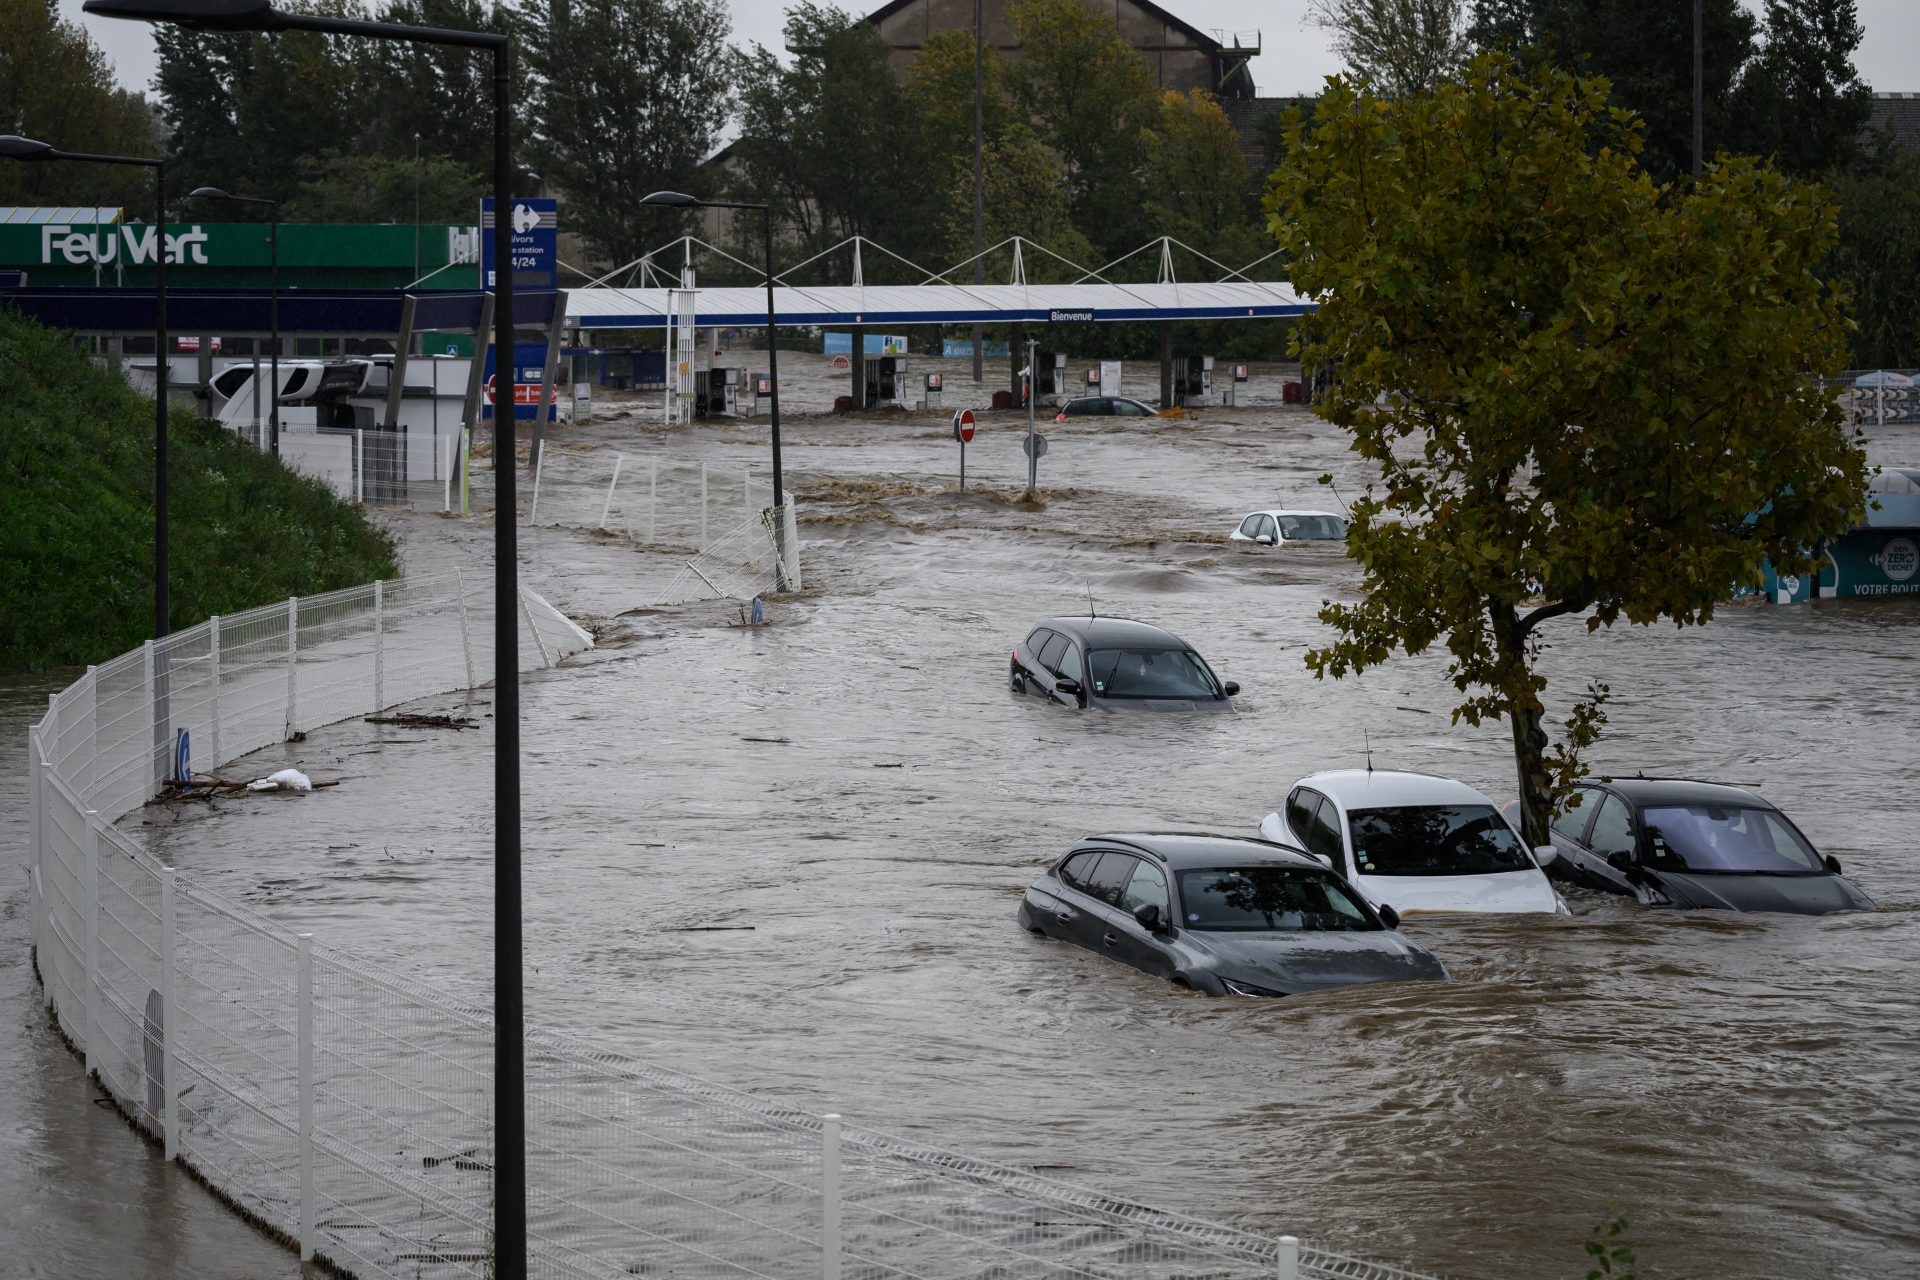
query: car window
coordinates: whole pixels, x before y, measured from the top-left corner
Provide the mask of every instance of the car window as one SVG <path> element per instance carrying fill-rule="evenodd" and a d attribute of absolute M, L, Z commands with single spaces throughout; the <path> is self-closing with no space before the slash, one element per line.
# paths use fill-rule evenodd
<path fill-rule="evenodd" d="M 1048 639 L 1038 653 L 1038 664 L 1041 668 L 1050 672 L 1054 670 L 1057 660 L 1068 644 L 1067 638 L 1057 633 L 1050 633 Z"/>
<path fill-rule="evenodd" d="M 1069 639 L 1059 654 L 1057 660 L 1057 665 L 1050 664 L 1047 669 L 1057 678 L 1065 678 L 1079 681 L 1083 679 L 1083 673 L 1080 650 L 1076 643 Z"/>
<path fill-rule="evenodd" d="M 1307 851 L 1317 854 L 1323 854 L 1331 858 L 1336 868 L 1344 866 L 1344 853 L 1339 834 L 1337 809 L 1329 799 L 1320 796 L 1309 821 L 1305 835 Z"/>
<path fill-rule="evenodd" d="M 1122 895 L 1119 907 L 1130 914 L 1143 905 L 1158 905 L 1163 922 L 1168 918 L 1167 885 L 1165 874 L 1157 864 L 1145 859 L 1139 859 Z"/>
<path fill-rule="evenodd" d="M 1277 544 L 1279 540 L 1273 518 L 1269 516 L 1262 516 L 1259 532 L 1273 539 Z"/>
<path fill-rule="evenodd" d="M 1130 855 L 1113 852 L 1105 852 L 1091 874 L 1084 891 L 1093 897 L 1109 905 L 1118 906 L 1139 860 Z"/>
<path fill-rule="evenodd" d="M 1576 842 L 1594 813 L 1601 794 L 1590 788 L 1576 788 L 1569 802 L 1578 801 L 1577 805 L 1556 812 L 1550 823 L 1550 830 Z"/>
<path fill-rule="evenodd" d="M 1046 642 L 1054 633 L 1042 627 L 1034 630 L 1026 639 L 1022 647 L 1028 657 L 1037 658 L 1040 650 Z"/>
<path fill-rule="evenodd" d="M 1338 879 L 1324 871 L 1290 867 L 1251 867 L 1180 871 L 1179 877 L 1185 925 L 1199 931 L 1355 931 L 1381 928 Z"/>
<path fill-rule="evenodd" d="M 1602 856 L 1617 851 L 1631 851 L 1635 847 L 1629 807 L 1618 796 L 1607 794 L 1595 815 L 1590 837 L 1587 842 L 1589 848 Z"/>
<path fill-rule="evenodd" d="M 1287 540 L 1337 540 L 1346 537 L 1346 522 L 1337 517 L 1326 515 L 1285 515 L 1280 518 L 1280 527 Z"/>
<path fill-rule="evenodd" d="M 1350 811 L 1349 823 L 1356 868 L 1363 875 L 1425 877 L 1526 871 L 1535 865 L 1506 819 L 1490 804 L 1387 806 Z"/>
<path fill-rule="evenodd" d="M 1642 815 L 1648 834 L 1649 865 L 1687 871 L 1712 873 L 1817 874 L 1826 869 L 1816 851 L 1776 812 L 1761 808 L 1705 805 L 1646 808 Z"/>
<path fill-rule="evenodd" d="M 1191 650 L 1130 648 L 1094 650 L 1087 654 L 1094 693 L 1104 697 L 1122 699 L 1178 698 L 1187 699 L 1212 699 L 1224 696 L 1212 674 Z"/>
<path fill-rule="evenodd" d="M 1097 399 L 1083 398 L 1069 402 L 1065 411 L 1071 415 L 1096 415 L 1101 412 L 1100 403 Z"/>
<path fill-rule="evenodd" d="M 1295 841 L 1304 841 L 1309 833 L 1314 809 L 1319 798 L 1318 793 L 1304 788 L 1296 788 L 1288 797 L 1285 811 L 1287 825 Z"/>
<path fill-rule="evenodd" d="M 1071 856 L 1061 865 L 1057 875 L 1061 882 L 1072 888 L 1085 890 L 1087 878 L 1100 855 L 1096 852 L 1082 852 Z"/>
<path fill-rule="evenodd" d="M 1264 517 L 1256 513 L 1247 517 L 1239 527 L 1239 532 L 1244 536 L 1252 538 L 1257 536 L 1261 522 Z"/>
<path fill-rule="evenodd" d="M 1109 402 L 1113 405 L 1111 412 L 1121 416 L 1150 416 L 1152 411 L 1143 405 L 1129 400 L 1117 400 Z"/>

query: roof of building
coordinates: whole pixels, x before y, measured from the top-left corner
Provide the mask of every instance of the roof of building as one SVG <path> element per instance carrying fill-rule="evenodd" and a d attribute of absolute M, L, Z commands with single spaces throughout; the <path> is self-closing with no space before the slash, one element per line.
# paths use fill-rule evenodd
<path fill-rule="evenodd" d="M 1920 93 L 1902 92 L 1898 93 L 1874 93 L 1872 100 L 1872 110 L 1867 127 L 1868 136 L 1885 133 L 1901 146 L 1914 151 L 1920 151 Z"/>
<path fill-rule="evenodd" d="M 1162 21 L 1180 30 L 1206 52 L 1217 52 L 1221 46 L 1217 38 L 1148 0 L 1124 0 L 1157 20 Z M 877 24 L 914 4 L 924 0 L 891 0 L 887 4 L 867 15 L 864 20 L 869 23 Z M 970 19 L 965 25 L 971 27 Z"/>

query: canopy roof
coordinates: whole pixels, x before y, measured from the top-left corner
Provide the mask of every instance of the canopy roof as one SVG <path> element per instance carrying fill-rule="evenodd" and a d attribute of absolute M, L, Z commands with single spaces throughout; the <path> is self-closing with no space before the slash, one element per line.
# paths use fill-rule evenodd
<path fill-rule="evenodd" d="M 1295 317 L 1311 309 L 1286 282 L 1227 281 L 1218 283 L 1082 284 L 777 286 L 774 291 L 775 323 L 790 326 L 1080 322 Z M 604 287 L 573 289 L 567 292 L 567 322 L 582 329 L 665 328 L 671 303 L 670 290 Z M 763 288 L 699 288 L 693 295 L 695 323 L 700 327 L 745 327 L 765 324 L 768 302 Z"/>

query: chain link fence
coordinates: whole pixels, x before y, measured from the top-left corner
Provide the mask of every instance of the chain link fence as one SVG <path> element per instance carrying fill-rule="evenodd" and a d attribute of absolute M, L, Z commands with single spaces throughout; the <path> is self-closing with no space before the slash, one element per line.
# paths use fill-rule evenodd
<path fill-rule="evenodd" d="M 147 801 L 178 763 L 177 730 L 208 769 L 307 729 L 492 679 L 492 585 L 456 574 L 375 584 L 214 620 L 97 667 L 57 696 L 30 734 L 33 944 L 48 1007 L 113 1104 L 243 1213 L 313 1255 L 360 1277 L 489 1277 L 493 1272 L 491 1014 L 296 933 L 162 865 L 112 824 Z M 1343 1277 L 1418 1280 L 1410 1271 L 1187 1218 L 791 1109 L 538 1029 L 527 1041 L 530 1272 L 540 1277 L 1107 1277 Z M 550 665 L 591 645 L 588 637 L 535 593 L 520 596 L 520 652 L 528 665 Z"/>

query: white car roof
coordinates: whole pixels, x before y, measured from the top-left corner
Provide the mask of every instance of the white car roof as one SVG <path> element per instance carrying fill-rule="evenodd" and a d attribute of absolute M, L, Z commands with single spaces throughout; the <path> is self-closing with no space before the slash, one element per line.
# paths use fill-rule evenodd
<path fill-rule="evenodd" d="M 1469 804 L 1492 804 L 1491 800 L 1473 787 L 1454 779 L 1414 772 L 1383 770 L 1348 769 L 1319 772 L 1300 779 L 1294 786 L 1308 786 L 1330 797 L 1346 809 L 1411 805 Z"/>
<path fill-rule="evenodd" d="M 1285 516 L 1327 516 L 1344 520 L 1345 516 L 1335 512 L 1317 510 L 1286 508 L 1277 509 L 1260 509 L 1248 513 L 1249 515 L 1264 514 L 1276 517 Z"/>

